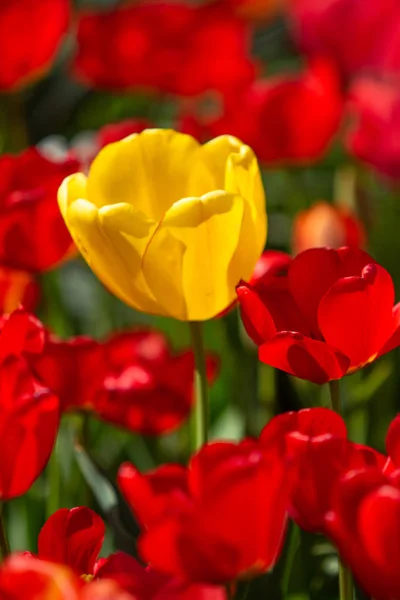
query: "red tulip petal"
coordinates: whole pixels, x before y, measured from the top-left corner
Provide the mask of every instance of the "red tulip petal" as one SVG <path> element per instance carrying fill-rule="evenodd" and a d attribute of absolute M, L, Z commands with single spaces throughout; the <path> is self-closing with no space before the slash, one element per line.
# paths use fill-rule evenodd
<path fill-rule="evenodd" d="M 400 345 L 400 302 L 394 306 L 393 311 L 393 333 L 380 351 L 379 356 L 383 355 L 391 351 L 396 348 Z"/>
<path fill-rule="evenodd" d="M 238 298 L 240 305 L 242 321 L 249 336 L 255 344 L 259 345 L 272 338 L 276 334 L 276 329 L 271 315 L 259 295 L 249 284 L 244 283 L 238 286 L 237 291 Z"/>
<path fill-rule="evenodd" d="M 386 574 L 388 575 L 396 571 L 398 584 L 397 589 L 400 584 L 400 574 L 397 567 L 400 560 L 400 538 L 398 534 L 400 527 L 400 490 L 392 486 L 386 485 L 367 496 L 365 500 L 361 504 L 358 517 L 358 523 L 361 535 L 361 539 L 364 543 L 367 551 L 377 565 L 381 570 L 382 575 Z"/>
<path fill-rule="evenodd" d="M 268 447 L 277 443 L 281 443 L 285 444 L 286 434 L 296 432 L 311 439 L 323 435 L 330 434 L 336 437 L 347 439 L 347 431 L 345 423 L 342 417 L 337 413 L 329 409 L 317 407 L 317 408 L 304 409 L 296 412 L 288 412 L 274 417 L 270 421 L 264 428 L 261 433 L 259 440 L 263 447 Z"/>
<path fill-rule="evenodd" d="M 26 362 L 20 358 L 12 357 L 0 364 L 0 396 L 2 401 L 0 407 L 0 454 L 2 458 L 0 466 L 0 496 L 3 500 L 10 499 L 25 493 L 39 476 L 45 467 L 53 449 L 58 430 L 60 415 L 59 400 L 47 389 L 40 386 L 32 376 Z"/>
<path fill-rule="evenodd" d="M 318 336 L 319 330 L 317 316 L 318 306 L 321 299 L 327 291 L 340 276 L 341 260 L 336 250 L 325 248 L 312 248 L 301 253 L 293 259 L 288 272 L 289 288 L 291 293 L 302 312 L 313 333 Z"/>
<path fill-rule="evenodd" d="M 297 333 L 289 332 L 281 332 L 270 341 L 262 345 L 259 349 L 259 360 L 271 366 L 280 369 L 298 377 L 315 383 L 322 384 L 334 379 L 339 379 L 347 372 L 350 361 L 345 355 L 323 342 L 317 341 Z"/>
<path fill-rule="evenodd" d="M 39 535 L 38 542 L 38 549 L 39 557 L 48 560 L 53 560 L 67 565 L 74 569 L 78 575 L 93 574 L 95 564 L 101 549 L 104 540 L 105 528 L 104 523 L 100 516 L 87 507 L 78 507 L 70 510 L 62 509 L 55 512 L 46 522 Z"/>
<path fill-rule="evenodd" d="M 130 507 L 142 525 L 147 526 L 161 518 L 167 510 L 171 503 L 171 497 L 177 494 L 185 495 L 187 492 L 187 470 L 183 467 L 179 465 L 171 464 L 162 465 L 155 470 L 144 474 L 140 473 L 132 464 L 125 463 L 119 467 L 118 476 L 118 484 L 124 496 Z"/>
<path fill-rule="evenodd" d="M 273 278 L 282 275 L 282 273 L 287 273 L 287 271 L 292 259 L 290 255 L 280 251 L 272 250 L 266 250 L 257 262 L 252 276 L 249 283 L 254 286 L 260 281 L 264 281 L 269 277 Z"/>
<path fill-rule="evenodd" d="M 351 361 L 351 368 L 355 369 L 375 359 L 379 352 L 393 332 L 393 318 L 392 313 L 394 298 L 394 287 L 391 277 L 384 268 L 376 264 L 372 264 L 365 266 L 360 277 L 349 277 L 341 279 L 334 284 L 321 300 L 318 312 L 318 320 L 321 331 L 327 343 L 343 352 Z"/>
<path fill-rule="evenodd" d="M 344 277 L 359 276 L 366 265 L 371 264 L 376 264 L 376 262 L 368 253 L 361 249 L 356 247 L 340 247 L 337 251 L 341 262 L 340 273 L 340 277 Z"/>

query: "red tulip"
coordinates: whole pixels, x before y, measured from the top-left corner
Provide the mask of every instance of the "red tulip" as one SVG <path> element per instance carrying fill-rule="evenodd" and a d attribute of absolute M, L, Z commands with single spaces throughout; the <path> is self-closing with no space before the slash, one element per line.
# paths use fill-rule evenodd
<path fill-rule="evenodd" d="M 160 434 L 176 428 L 188 415 L 192 406 L 193 396 L 192 392 L 194 364 L 192 352 L 186 351 L 173 354 L 162 334 L 151 331 L 138 331 L 118 334 L 102 343 L 86 338 L 76 338 L 65 342 L 49 335 L 43 353 L 32 361 L 37 376 L 60 397 L 63 410 L 93 410 L 101 419 L 132 430 L 147 434 Z M 209 379 L 214 380 L 217 370 L 217 361 L 211 355 L 208 359 Z"/>
<path fill-rule="evenodd" d="M 94 575 L 95 567 L 104 539 L 105 529 L 103 521 L 94 511 L 85 507 L 78 507 L 70 510 L 66 509 L 59 509 L 48 519 L 40 532 L 38 540 L 38 557 L 44 560 L 52 561 L 69 566 L 79 575 Z"/>
<path fill-rule="evenodd" d="M 374 70 L 378 72 L 384 70 L 397 72 L 400 64 L 400 55 L 398 41 L 400 26 L 400 7 L 397 0 L 362 0 L 329 0 L 322 2 L 318 0 L 291 0 L 288 4 L 289 15 L 292 19 L 294 27 L 294 34 L 302 50 L 311 56 L 327 56 L 334 60 L 344 75 L 348 77 L 363 71 Z"/>
<path fill-rule="evenodd" d="M 51 66 L 62 39 L 67 30 L 69 21 L 70 5 L 69 0 L 19 0 L 15 2 L 0 2 L 0 54 L 2 58 L 0 70 L 0 91 L 12 90 L 27 84 L 38 77 Z"/>
<path fill-rule="evenodd" d="M 324 531 L 326 515 L 331 508 L 333 491 L 337 481 L 346 471 L 371 465 L 379 465 L 382 469 L 386 462 L 386 457 L 369 448 L 357 445 L 347 440 L 347 434 L 345 424 L 342 418 L 331 410 L 319 408 L 286 413 L 272 419 L 263 430 L 260 437 L 260 444 L 268 448 L 279 443 L 281 450 L 281 455 L 291 462 L 294 482 L 290 492 L 290 506 L 289 513 L 299 526 L 308 531 Z"/>
<path fill-rule="evenodd" d="M 107 578 L 116 581 L 139 600 L 226 600 L 226 595 L 223 587 L 209 586 L 198 584 L 190 584 L 162 574 L 149 567 L 145 568 L 131 556 L 119 552 L 103 560 L 96 573 L 96 578 L 102 579 Z"/>
<path fill-rule="evenodd" d="M 279 163 L 302 163 L 318 160 L 327 150 L 339 128 L 343 109 L 343 100 L 337 75 L 331 63 L 321 60 L 311 63 L 309 68 L 300 74 L 280 76 L 256 82 L 247 88 L 240 96 L 234 95 L 228 98 L 222 117 L 208 125 L 212 135 L 233 134 L 252 147 L 260 161 L 267 165 Z"/>
<path fill-rule="evenodd" d="M 79 169 L 79 163 L 73 160 L 57 163 L 49 161 L 34 148 L 30 148 L 18 156 L 5 155 L 0 158 L 0 261 L 3 265 L 32 272 L 42 272 L 55 266 L 74 252 L 74 246 L 60 213 L 57 202 L 57 190 L 64 178 Z"/>
<path fill-rule="evenodd" d="M 232 581 L 238 578 L 250 578 L 265 572 L 276 562 L 281 547 L 285 528 L 290 477 L 285 463 L 274 448 L 263 451 L 253 440 L 246 440 L 239 445 L 223 442 L 206 445 L 192 458 L 187 471 L 186 491 L 182 475 L 163 470 L 164 477 L 154 472 L 149 475 L 138 476 L 135 468 L 124 466 L 118 476 L 119 483 L 127 499 L 138 518 L 146 527 L 138 541 L 141 555 L 160 571 L 179 577 L 187 581 L 220 584 Z M 147 490 L 145 480 L 147 476 L 148 480 Z"/>
<path fill-rule="evenodd" d="M 368 594 L 379 600 L 400 600 L 400 576 L 397 566 L 400 559 L 400 548 L 398 542 L 398 530 L 400 522 L 400 480 L 398 471 L 389 476 L 383 474 L 379 469 L 371 468 L 358 471 L 351 471 L 341 480 L 337 482 L 331 511 L 327 517 L 327 528 L 330 536 L 337 546 L 342 557 L 351 569 L 360 584 Z"/>
<path fill-rule="evenodd" d="M 347 134 L 347 150 L 357 158 L 387 177 L 394 179 L 400 179 L 400 88 L 399 81 L 384 80 L 364 77 L 356 80 L 350 91 L 349 113 L 351 118 L 351 124 Z"/>
<path fill-rule="evenodd" d="M 57 397 L 49 390 L 38 383 L 32 376 L 29 368 L 24 359 L 10 356 L 0 364 L 0 452 L 2 457 L 0 468 L 0 498 L 4 501 L 23 494 L 28 490 L 44 469 L 51 454 L 57 434 L 59 422 L 59 402 Z"/>
<path fill-rule="evenodd" d="M 351 211 L 345 208 L 338 206 L 334 206 L 326 202 L 322 201 L 313 204 L 311 208 L 300 212 L 296 215 L 293 226 L 292 241 L 293 252 L 296 254 L 301 252 L 310 248 L 328 246 L 334 248 L 339 248 L 343 246 L 358 247 L 364 246 L 365 240 L 365 233 L 363 225 Z"/>
<path fill-rule="evenodd" d="M 7 559 L 0 569 L 0 597 L 5 600 L 120 600 L 139 600 L 122 589 L 115 581 L 109 580 L 95 581 L 86 583 L 74 574 L 68 567 L 21 555 L 14 555 Z"/>
<path fill-rule="evenodd" d="M 255 68 L 249 57 L 250 28 L 219 3 L 194 6 L 183 4 L 144 3 L 124 6 L 104 12 L 82 14 L 78 24 L 78 52 L 75 59 L 74 72 L 81 79 L 94 86 L 113 90 L 141 88 L 186 96 L 192 96 L 211 90 L 232 91 L 254 79 Z"/>
<path fill-rule="evenodd" d="M 400 342 L 399 305 L 394 306 L 394 288 L 391 276 L 366 253 L 354 248 L 344 248 L 338 249 L 319 248 L 304 251 L 292 259 L 286 272 L 280 277 L 266 280 L 265 285 L 262 278 L 253 285 L 244 283 L 240 284 L 237 290 L 244 324 L 249 335 L 259 347 L 259 357 L 261 361 L 301 378 L 320 384 L 342 377 L 357 370 L 398 346 Z"/>
<path fill-rule="evenodd" d="M 159 434 L 173 430 L 187 418 L 193 405 L 193 394 L 194 360 L 192 351 L 184 350 L 174 354 L 166 346 L 166 354 L 164 358 L 148 356 L 148 352 L 154 352 L 152 345 L 160 335 L 156 333 L 133 332 L 116 336 L 105 343 L 105 347 L 108 363 L 111 367 L 104 382 L 104 391 L 97 397 L 96 410 L 103 419 L 145 434 Z M 218 372 L 218 361 L 215 356 L 209 354 L 206 359 L 209 382 L 214 381 Z"/>

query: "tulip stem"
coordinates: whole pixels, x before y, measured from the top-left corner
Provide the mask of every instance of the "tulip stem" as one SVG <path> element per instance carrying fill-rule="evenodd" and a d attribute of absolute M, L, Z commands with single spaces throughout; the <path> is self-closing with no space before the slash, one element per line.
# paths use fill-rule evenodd
<path fill-rule="evenodd" d="M 195 396 L 194 419 L 194 450 L 200 449 L 203 444 L 207 442 L 208 436 L 208 423 L 209 419 L 208 410 L 208 386 L 202 327 L 202 322 L 189 321 L 195 365 Z"/>
<path fill-rule="evenodd" d="M 0 503 L 0 557 L 1 563 L 10 553 L 10 549 L 5 526 L 3 510 L 4 510 L 4 505 Z"/>
<path fill-rule="evenodd" d="M 342 416 L 342 405 L 340 391 L 340 380 L 334 380 L 329 382 L 330 398 L 331 404 L 331 408 L 336 412 Z"/>
<path fill-rule="evenodd" d="M 339 555 L 339 580 L 340 600 L 353 600 L 354 596 L 353 591 L 353 586 L 352 573 L 342 561 Z M 341 415 L 343 410 L 340 391 L 340 380 L 329 381 L 330 398 L 331 402 L 331 408 L 336 412 Z"/>
<path fill-rule="evenodd" d="M 352 573 L 344 563 L 339 559 L 339 582 L 340 596 L 340 600 L 353 600 L 354 597 L 353 592 L 353 582 Z"/>

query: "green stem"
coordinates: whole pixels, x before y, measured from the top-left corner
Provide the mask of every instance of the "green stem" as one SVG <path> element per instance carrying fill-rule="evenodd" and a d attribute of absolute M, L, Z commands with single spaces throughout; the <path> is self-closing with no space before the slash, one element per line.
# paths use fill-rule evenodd
<path fill-rule="evenodd" d="M 353 583 L 351 571 L 347 567 L 342 561 L 339 556 L 339 580 L 340 600 L 353 600 L 354 597 L 353 592 Z M 341 415 L 343 410 L 340 391 L 340 380 L 329 381 L 331 408 L 336 412 Z"/>
<path fill-rule="evenodd" d="M 203 444 L 207 442 L 208 436 L 208 423 L 209 419 L 208 410 L 208 385 L 206 369 L 206 363 L 203 340 L 202 323 L 193 321 L 189 322 L 195 363 L 195 396 L 194 419 L 195 430 L 194 433 L 194 449 L 198 450 Z"/>
<path fill-rule="evenodd" d="M 59 463 L 57 453 L 57 441 L 47 466 L 47 473 L 48 491 L 46 505 L 46 517 L 48 518 L 60 508 L 60 487 L 61 483 Z"/>
<path fill-rule="evenodd" d="M 3 509 L 4 505 L 0 505 L 0 558 L 2 562 L 10 553 L 10 549 L 7 535 L 6 530 L 4 519 Z"/>
<path fill-rule="evenodd" d="M 353 582 L 352 573 L 344 563 L 339 559 L 339 582 L 340 596 L 340 600 L 353 600 Z"/>
<path fill-rule="evenodd" d="M 5 111 L 8 125 L 6 148 L 8 152 L 18 153 L 27 148 L 29 144 L 28 135 L 26 127 L 25 109 L 24 105 L 23 98 L 20 92 L 4 94 Z"/>
<path fill-rule="evenodd" d="M 336 412 L 341 415 L 343 409 L 341 400 L 340 389 L 340 380 L 334 380 L 329 382 L 330 396 L 331 404 L 331 408 Z"/>
<path fill-rule="evenodd" d="M 284 567 L 282 575 L 282 594 L 285 599 L 288 595 L 290 578 L 292 572 L 295 556 L 299 548 L 300 542 L 300 530 L 298 526 L 293 522 L 290 525 L 290 530 L 289 539 L 285 561 Z"/>

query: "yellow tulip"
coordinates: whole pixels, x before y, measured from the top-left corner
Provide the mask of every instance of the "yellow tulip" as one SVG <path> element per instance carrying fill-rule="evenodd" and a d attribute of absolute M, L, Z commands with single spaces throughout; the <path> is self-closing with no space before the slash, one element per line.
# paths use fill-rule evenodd
<path fill-rule="evenodd" d="M 61 212 L 75 242 L 92 269 L 112 293 L 137 310 L 187 320 L 199 321 L 211 318 L 225 309 L 235 298 L 235 287 L 241 279 L 249 279 L 265 244 L 267 225 L 264 193 L 257 161 L 252 150 L 234 137 L 222 136 L 202 145 L 190 136 L 170 130 L 149 129 L 107 146 L 101 151 L 92 164 L 88 177 L 80 173 L 68 177 L 61 185 L 58 197 Z"/>

